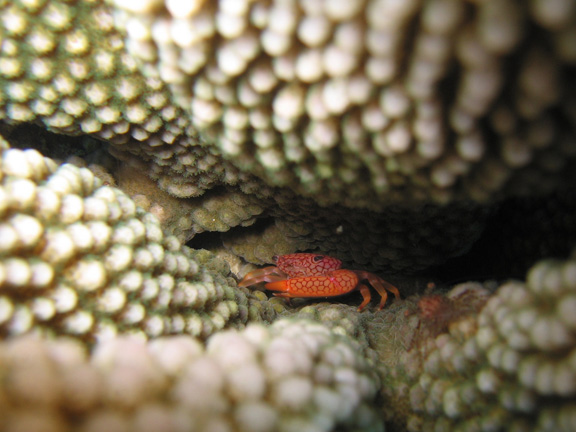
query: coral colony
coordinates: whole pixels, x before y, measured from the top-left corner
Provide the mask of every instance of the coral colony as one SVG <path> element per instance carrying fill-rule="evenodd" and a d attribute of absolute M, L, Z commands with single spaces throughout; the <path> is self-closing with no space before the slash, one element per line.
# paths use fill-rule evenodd
<path fill-rule="evenodd" d="M 199 431 L 279 432 L 304 431 L 575 431 L 576 427 L 576 255 L 576 200 L 573 191 L 576 150 L 575 117 L 576 11 L 575 1 L 355 0 L 0 0 L 0 159 L 0 432 Z M 287 299 L 266 294 L 262 283 L 237 284 L 245 275 L 260 275 L 277 257 L 302 252 L 339 258 L 347 275 L 371 275 L 372 285 L 390 280 L 400 293 L 362 304 L 358 293 L 336 298 Z M 489 263 L 509 270 L 491 277 Z M 497 264 L 481 247 L 498 249 Z"/>

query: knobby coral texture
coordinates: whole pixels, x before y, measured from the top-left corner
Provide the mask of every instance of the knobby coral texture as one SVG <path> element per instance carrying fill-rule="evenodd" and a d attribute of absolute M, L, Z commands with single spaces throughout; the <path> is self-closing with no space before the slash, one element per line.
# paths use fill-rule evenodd
<path fill-rule="evenodd" d="M 0 231 L 2 260 L 0 264 L 0 331 L 3 336 L 22 334 L 34 330 L 43 333 L 71 334 L 89 343 L 121 333 L 136 333 L 150 337 L 184 332 L 203 338 L 226 327 L 245 324 L 250 317 L 273 318 L 272 307 L 265 307 L 247 291 L 239 290 L 228 276 L 227 266 L 205 251 L 197 251 L 181 246 L 175 237 L 165 236 L 156 217 L 140 208 L 120 190 L 103 185 L 88 169 L 66 164 L 59 166 L 34 150 L 7 149 L 1 154 Z"/>
<path fill-rule="evenodd" d="M 574 178 L 576 151 L 576 1 L 352 0 L 13 0 L 0 0 L 0 128 L 15 148 L 0 140 L 0 431 L 128 430 L 213 431 L 460 430 L 569 431 L 576 430 L 576 258 L 566 253 L 576 245 Z M 486 270 L 485 246 L 509 238 L 499 249 L 498 274 L 512 262 L 519 281 L 466 284 L 404 298 L 377 312 L 331 302 L 294 306 L 236 286 L 226 263 L 210 252 L 181 245 L 187 241 L 199 248 L 209 232 L 221 234 L 220 246 L 230 256 L 260 265 L 271 262 L 274 255 L 310 249 L 342 258 L 348 268 L 409 274 L 442 264 L 473 249 L 459 277 Z M 75 157 L 63 165 L 50 158 L 52 146 L 15 138 L 18 128 L 32 123 L 55 133 L 96 137 L 98 146 L 122 162 L 102 167 Z M 563 254 L 562 260 L 540 259 Z"/>
<path fill-rule="evenodd" d="M 89 170 L 67 164 L 60 166 L 33 150 L 8 149 L 1 152 L 0 328 L 4 340 L 0 344 L 0 431 L 38 430 L 55 431 L 153 430 L 310 431 L 351 430 L 382 431 L 386 425 L 394 430 L 460 430 L 571 431 L 576 425 L 576 320 L 576 256 L 563 261 L 541 261 L 529 271 L 526 282 L 511 281 L 495 288 L 472 283 L 457 286 L 447 294 L 432 294 L 396 302 L 383 311 L 358 314 L 353 306 L 319 303 L 290 312 L 258 295 L 232 287 L 225 265 L 208 252 L 182 248 L 175 238 L 164 237 L 156 217 L 137 208 L 123 192 L 100 183 Z M 278 310 L 288 316 L 275 320 Z"/>
<path fill-rule="evenodd" d="M 241 170 L 254 173 L 271 185 L 285 186 L 325 204 L 338 203 L 356 207 L 378 207 L 387 202 L 429 199 L 439 202 L 458 197 L 486 200 L 501 192 L 518 191 L 517 181 L 529 177 L 533 185 L 545 188 L 556 181 L 564 165 L 565 148 L 561 138 L 573 139 L 572 129 L 564 124 L 574 116 L 569 100 L 574 96 L 571 74 L 576 56 L 574 49 L 574 4 L 570 1 L 508 1 L 470 2 L 454 0 L 418 1 L 356 0 L 296 1 L 196 1 L 192 2 L 111 0 L 116 26 L 123 31 L 127 51 L 138 60 L 146 77 L 162 80 L 205 141 Z"/>
<path fill-rule="evenodd" d="M 367 349 L 355 341 L 318 323 L 302 320 L 283 319 L 268 327 L 252 324 L 242 331 L 224 331 L 211 338 L 205 347 L 190 336 L 163 337 L 148 343 L 126 336 L 99 344 L 90 357 L 82 345 L 70 340 L 44 340 L 26 336 L 0 344 L 1 372 L 11 377 L 1 385 L 5 398 L 1 406 L 3 430 L 157 431 L 247 431 L 382 430 L 378 407 L 373 403 L 380 382 L 372 361 L 364 355 Z"/>
<path fill-rule="evenodd" d="M 480 234 L 489 204 L 505 196 L 546 192 L 564 182 L 574 164 L 573 99 L 574 45 L 574 6 L 571 0 L 521 2 L 508 0 L 472 2 L 458 0 L 410 1 L 167 1 L 96 0 L 75 2 L 1 1 L 2 13 L 0 64 L 0 117 L 13 122 L 36 121 L 57 132 L 91 134 L 111 143 L 111 151 L 152 178 L 164 190 L 177 197 L 200 197 L 197 207 L 206 208 L 201 196 L 218 185 L 259 198 L 260 215 L 293 227 L 283 234 L 316 249 L 371 270 L 416 271 L 463 252 Z M 201 209 L 196 218 L 183 218 L 184 226 L 218 231 L 244 224 L 251 216 L 232 218 Z M 457 223 L 446 223 L 450 232 L 430 227 L 433 221 L 455 216 Z M 269 261 L 276 251 L 246 251 L 245 257 L 264 256 Z"/>
<path fill-rule="evenodd" d="M 466 284 L 456 287 L 444 298 L 442 307 L 422 311 L 407 321 L 405 312 L 400 307 L 371 321 L 369 335 L 383 365 L 383 410 L 390 421 L 400 430 L 420 431 L 437 430 L 493 430 L 522 431 L 573 430 L 576 424 L 576 325 L 574 311 L 576 304 L 576 260 L 573 256 L 565 261 L 544 260 L 532 267 L 526 277 L 526 282 L 512 281 L 501 284 L 493 295 L 480 284 Z"/>

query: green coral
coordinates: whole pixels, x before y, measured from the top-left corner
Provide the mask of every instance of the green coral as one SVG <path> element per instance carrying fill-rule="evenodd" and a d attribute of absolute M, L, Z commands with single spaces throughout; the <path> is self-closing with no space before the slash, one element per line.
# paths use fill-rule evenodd
<path fill-rule="evenodd" d="M 189 121 L 183 111 L 173 103 L 167 87 L 161 80 L 144 77 L 139 71 L 136 61 L 127 54 L 120 34 L 115 27 L 111 10 L 101 0 L 70 3 L 66 1 L 4 1 L 0 2 L 1 21 L 0 33 L 3 43 L 0 53 L 0 118 L 14 122 L 31 121 L 40 122 L 53 131 L 71 134 L 91 134 L 118 145 L 118 149 L 131 149 L 149 160 L 146 171 L 175 195 L 196 196 L 224 179 L 233 177 L 233 167 L 221 163 L 200 146 L 196 137 L 187 133 Z M 187 176 L 194 178 L 179 186 L 162 178 L 162 170 L 167 158 L 175 155 L 179 157 L 179 163 L 171 162 L 171 172 L 187 169 Z"/>
<path fill-rule="evenodd" d="M 17 121 L 30 121 L 38 119 L 51 129 L 71 133 L 93 133 L 102 138 L 125 142 L 130 138 L 155 141 L 159 144 L 172 142 L 182 131 L 177 124 L 186 125 L 179 109 L 171 104 L 165 87 L 160 81 L 143 78 L 134 61 L 124 54 L 122 41 L 114 26 L 110 11 L 99 1 L 89 1 L 73 4 L 63 1 L 52 2 L 40 1 L 3 1 L 0 5 L 2 12 L 2 25 L 0 30 L 4 44 L 0 58 L 2 117 Z M 165 122 L 173 122 L 168 128 Z"/>
<path fill-rule="evenodd" d="M 215 267 L 213 262 L 199 263 L 200 252 L 181 246 L 177 239 L 164 235 L 157 219 L 136 206 L 121 190 L 102 185 L 89 170 L 68 164 L 59 166 L 34 150 L 5 149 L 0 156 L 0 333 L 4 336 L 22 334 L 32 330 L 58 334 L 70 334 L 89 341 L 113 336 L 119 333 L 140 333 L 149 337 L 185 332 L 205 338 L 217 330 L 246 323 L 248 319 L 273 318 L 274 312 L 247 293 L 237 289 L 227 277 L 228 267 Z"/>

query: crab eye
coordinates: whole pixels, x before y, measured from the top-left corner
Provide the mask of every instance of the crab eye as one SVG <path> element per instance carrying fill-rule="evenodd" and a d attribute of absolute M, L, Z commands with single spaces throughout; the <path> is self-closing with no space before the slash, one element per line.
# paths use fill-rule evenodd
<path fill-rule="evenodd" d="M 272 258 L 274 262 L 277 262 L 279 258 L 279 257 L 278 255 L 274 255 Z"/>
<path fill-rule="evenodd" d="M 320 255 L 317 255 L 313 257 L 313 261 L 315 262 L 318 262 L 324 259 L 324 256 Z"/>

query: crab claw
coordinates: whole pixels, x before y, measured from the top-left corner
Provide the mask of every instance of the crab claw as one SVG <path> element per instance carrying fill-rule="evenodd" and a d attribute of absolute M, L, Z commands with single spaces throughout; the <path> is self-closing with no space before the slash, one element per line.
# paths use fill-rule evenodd
<path fill-rule="evenodd" d="M 238 284 L 239 287 L 246 287 L 257 284 L 263 282 L 272 282 L 281 281 L 287 278 L 287 275 L 276 267 L 275 266 L 271 266 L 260 269 L 255 270 L 246 274 L 242 280 Z"/>

